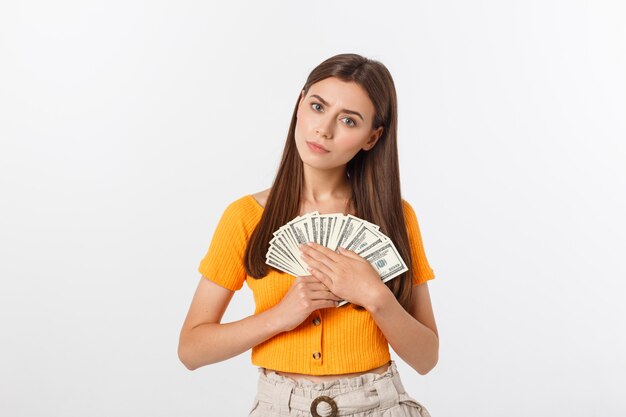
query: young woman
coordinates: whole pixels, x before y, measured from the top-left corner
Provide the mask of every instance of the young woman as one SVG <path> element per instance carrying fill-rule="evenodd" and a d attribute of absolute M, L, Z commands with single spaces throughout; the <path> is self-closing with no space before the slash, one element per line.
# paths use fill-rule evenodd
<path fill-rule="evenodd" d="M 438 362 L 438 334 L 426 281 L 435 278 L 426 257 L 415 212 L 409 203 L 401 198 L 397 149 L 397 104 L 395 88 L 391 75 L 382 63 L 354 54 L 340 54 L 325 60 L 311 72 L 297 100 L 278 172 L 270 189 L 241 197 L 229 204 L 218 223 L 208 250 L 198 268 L 202 276 L 181 331 L 178 352 L 181 361 L 190 370 L 228 359 L 252 348 L 252 363 L 259 368 L 258 391 L 249 416 L 429 416 L 428 411 L 405 391 L 394 361 L 390 359 L 389 346 L 408 364 L 423 376 Z M 384 283 L 370 263 L 354 252 L 340 249 L 336 252 L 315 243 L 300 246 L 302 260 L 309 266 L 310 275 L 296 277 L 269 267 L 264 260 L 273 233 L 295 217 L 313 211 L 350 214 L 378 225 L 381 232 L 391 239 L 408 267 L 408 271 Z M 254 314 L 238 321 L 221 324 L 221 319 L 234 293 L 242 287 L 244 280 L 252 291 L 256 306 Z M 337 302 L 343 299 L 350 303 L 337 308 Z"/>

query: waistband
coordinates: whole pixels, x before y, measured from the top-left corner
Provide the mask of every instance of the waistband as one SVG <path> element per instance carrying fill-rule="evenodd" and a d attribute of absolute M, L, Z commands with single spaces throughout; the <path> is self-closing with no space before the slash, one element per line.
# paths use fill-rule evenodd
<path fill-rule="evenodd" d="M 406 392 L 402 384 L 395 361 L 391 360 L 387 370 L 383 374 L 367 373 L 352 378 L 339 378 L 331 381 L 317 382 L 306 380 L 296 380 L 272 372 L 266 373 L 264 368 L 258 367 L 259 375 L 257 400 L 271 404 L 282 413 L 288 414 L 291 408 L 310 413 L 315 417 L 326 417 L 347 415 L 374 409 L 384 410 L 398 404 L 399 397 L 406 397 Z"/>

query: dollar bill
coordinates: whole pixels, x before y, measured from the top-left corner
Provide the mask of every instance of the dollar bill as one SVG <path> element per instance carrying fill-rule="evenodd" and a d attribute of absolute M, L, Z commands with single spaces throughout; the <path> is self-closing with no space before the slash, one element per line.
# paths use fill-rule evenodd
<path fill-rule="evenodd" d="M 301 276 L 310 275 L 307 264 L 300 256 L 299 244 L 314 242 L 335 251 L 340 247 L 353 251 L 369 262 L 381 278 L 382 282 L 386 282 L 407 271 L 406 265 L 391 240 L 381 232 L 379 226 L 358 217 L 339 213 L 321 214 L 316 211 L 296 217 L 274 232 L 266 256 L 266 264 L 276 269 L 294 276 Z M 344 305 L 348 302 L 344 300 L 339 303 L 337 307 Z"/>

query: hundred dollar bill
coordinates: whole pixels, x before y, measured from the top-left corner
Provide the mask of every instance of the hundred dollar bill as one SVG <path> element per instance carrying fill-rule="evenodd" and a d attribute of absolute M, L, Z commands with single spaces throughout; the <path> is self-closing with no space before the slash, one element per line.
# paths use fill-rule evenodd
<path fill-rule="evenodd" d="M 276 245 L 269 249 L 266 255 L 266 261 L 271 258 L 275 262 L 280 264 L 291 271 L 297 274 L 301 272 L 301 267 L 286 256 L 284 250 Z"/>
<path fill-rule="evenodd" d="M 360 254 L 390 239 L 368 223 L 363 223 L 352 238 L 347 244 L 345 248 L 353 251 L 358 254 Z"/>
<path fill-rule="evenodd" d="M 293 275 L 297 273 L 293 268 L 287 265 L 281 260 L 279 260 L 274 257 L 270 255 L 270 256 L 266 257 L 266 263 L 282 271 L 291 274 L 289 275 Z"/>
<path fill-rule="evenodd" d="M 320 244 L 321 239 L 320 238 L 321 231 L 320 230 L 320 220 L 319 216 L 311 216 L 310 220 L 311 230 L 311 241 Z"/>
<path fill-rule="evenodd" d="M 271 257 L 267 259 L 266 260 L 266 264 L 267 264 L 283 272 L 287 273 L 291 275 L 294 275 L 294 271 L 289 268 L 284 266 L 284 264 L 274 261 Z"/>
<path fill-rule="evenodd" d="M 408 269 L 405 263 L 391 240 L 389 240 L 384 244 L 362 253 L 361 256 L 371 264 L 378 273 L 381 278 L 382 282 L 386 282 L 407 271 Z"/>
<path fill-rule="evenodd" d="M 344 222 L 337 238 L 336 245 L 335 247 L 330 249 L 336 250 L 339 247 L 345 247 L 349 240 L 349 238 L 355 234 L 357 229 L 362 225 L 364 221 L 352 215 L 348 215 L 345 222 Z"/>
<path fill-rule="evenodd" d="M 277 234 L 270 242 L 270 246 L 268 253 L 276 255 L 275 257 L 283 258 L 288 265 L 292 266 L 293 269 L 302 275 L 308 275 L 308 271 L 306 269 L 306 264 L 301 259 L 298 251 L 294 250 L 292 246 L 289 242 L 289 239 L 286 231 L 285 234 L 281 233 Z"/>
<path fill-rule="evenodd" d="M 281 236 L 285 237 L 284 238 L 286 243 L 288 244 L 293 255 L 302 266 L 306 264 L 301 260 L 300 255 L 299 245 L 300 243 L 294 233 L 289 227 L 288 225 L 284 225 Z"/>
<path fill-rule="evenodd" d="M 318 216 L 319 220 L 320 228 L 320 235 L 319 237 L 320 241 L 319 245 L 327 246 L 329 233 L 329 230 L 331 226 L 331 222 L 330 224 L 331 218 L 328 216 Z"/>
<path fill-rule="evenodd" d="M 292 233 L 296 240 L 298 244 L 309 242 L 313 240 L 312 224 L 312 218 L 315 217 L 314 213 L 302 216 L 297 219 L 290 221 L 287 225 L 289 229 Z"/>
<path fill-rule="evenodd" d="M 327 247 L 335 251 L 337 247 L 337 242 L 339 238 L 342 229 L 347 219 L 347 216 L 341 215 L 336 217 L 336 219 L 334 222 L 333 228 L 329 237 L 329 241 Z"/>
<path fill-rule="evenodd" d="M 368 226 L 369 230 L 374 231 L 379 231 L 379 226 L 349 214 L 342 230 L 340 234 L 339 242 L 337 243 L 337 247 L 346 247 L 352 240 L 363 226 Z"/>
<path fill-rule="evenodd" d="M 330 248 L 330 244 L 333 232 L 339 218 L 343 218 L 345 216 L 341 213 L 332 213 L 330 214 L 320 214 L 320 229 L 322 232 L 322 243 L 319 244 Z"/>

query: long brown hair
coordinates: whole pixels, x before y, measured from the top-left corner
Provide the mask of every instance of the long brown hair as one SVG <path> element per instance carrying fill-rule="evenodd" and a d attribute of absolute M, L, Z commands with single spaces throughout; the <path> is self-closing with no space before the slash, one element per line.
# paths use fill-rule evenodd
<path fill-rule="evenodd" d="M 391 239 L 410 270 L 385 283 L 405 309 L 410 312 L 413 262 L 418 261 L 411 258 L 409 240 L 405 224 L 401 195 L 397 143 L 397 98 L 392 76 L 382 63 L 356 54 L 349 53 L 336 55 L 327 59 L 312 70 L 303 88 L 305 96 L 311 85 L 329 77 L 335 77 L 346 82 L 355 82 L 365 90 L 373 104 L 375 113 L 371 128 L 383 127 L 383 132 L 375 146 L 368 151 L 361 150 L 347 163 L 346 173 L 352 190 L 350 205 L 354 207 L 356 216 L 380 226 L 380 231 Z M 299 214 L 303 184 L 303 163 L 298 153 L 295 142 L 296 115 L 300 98 L 299 93 L 293 113 L 279 168 L 271 188 L 261 219 L 249 239 L 245 253 L 245 267 L 248 275 L 257 279 L 264 277 L 270 268 L 264 261 L 273 232 Z M 361 305 L 354 308 L 362 309 Z"/>

